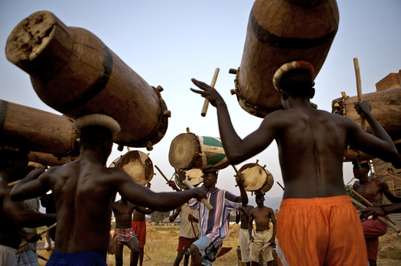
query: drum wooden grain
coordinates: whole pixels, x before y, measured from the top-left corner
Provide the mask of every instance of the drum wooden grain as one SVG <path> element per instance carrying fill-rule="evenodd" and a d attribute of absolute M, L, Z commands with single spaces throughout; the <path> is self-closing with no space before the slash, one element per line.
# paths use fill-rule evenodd
<path fill-rule="evenodd" d="M 70 154 L 78 153 L 78 146 L 76 141 L 78 134 L 72 119 L 66 117 L 25 106 L 1 100 L 0 101 L 0 125 L 1 143 L 7 145 L 19 147 L 31 151 L 35 151 L 55 154 L 58 156 L 64 156 Z"/>
<path fill-rule="evenodd" d="M 295 60 L 305 60 L 311 62 L 315 67 L 317 74 L 324 62 L 338 27 L 339 17 L 337 5 L 335 0 L 298 1 L 294 0 L 256 0 L 254 4 L 249 18 L 245 43 L 240 67 L 236 80 L 236 94 L 240 104 L 246 111 L 256 116 L 263 117 L 268 113 L 281 108 L 279 93 L 274 89 L 272 81 L 273 73 L 283 64 Z"/>
<path fill-rule="evenodd" d="M 122 129 L 116 141 L 120 144 L 138 147 L 150 146 L 158 142 L 166 132 L 169 113 L 160 95 L 160 90 L 152 87 L 106 46 L 103 42 L 90 32 L 82 28 L 68 27 L 53 14 L 47 11 L 39 11 L 31 15 L 19 23 L 13 30 L 7 39 L 6 52 L 7 58 L 30 75 L 33 87 L 40 98 L 47 104 L 57 110 L 72 117 L 76 117 L 93 113 L 101 113 L 111 116 L 119 122 Z"/>

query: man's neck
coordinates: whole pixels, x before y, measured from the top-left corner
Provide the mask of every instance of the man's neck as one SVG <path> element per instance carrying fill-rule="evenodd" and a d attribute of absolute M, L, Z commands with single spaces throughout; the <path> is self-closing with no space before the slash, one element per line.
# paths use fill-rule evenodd
<path fill-rule="evenodd" d="M 82 149 L 80 153 L 80 159 L 82 159 L 86 161 L 88 161 L 95 164 L 100 164 L 104 166 L 106 163 L 107 157 L 101 154 L 97 151 L 92 150 L 88 149 Z"/>

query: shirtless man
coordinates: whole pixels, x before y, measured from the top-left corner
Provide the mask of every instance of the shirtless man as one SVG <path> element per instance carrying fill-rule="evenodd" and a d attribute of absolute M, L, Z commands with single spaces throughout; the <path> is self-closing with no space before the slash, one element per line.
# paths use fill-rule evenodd
<path fill-rule="evenodd" d="M 132 223 L 131 225 L 134 232 L 138 240 L 138 244 L 139 252 L 133 254 L 133 258 L 134 264 L 132 265 L 138 265 L 138 261 L 140 266 L 142 266 L 143 262 L 144 254 L 144 248 L 146 241 L 146 214 L 151 214 L 152 210 L 144 208 L 137 206 L 134 211 L 133 216 Z"/>
<path fill-rule="evenodd" d="M 274 213 L 272 209 L 264 206 L 264 194 L 260 192 L 256 192 L 256 199 L 257 207 L 252 209 L 249 214 L 249 226 L 248 230 L 251 244 L 250 243 L 251 265 L 264 265 L 264 263 L 268 263 L 268 265 L 273 265 L 273 259 L 272 248 L 275 244 L 276 226 L 276 222 Z M 253 230 L 252 225 L 254 219 L 257 230 Z M 274 228 L 270 228 L 270 224 L 271 222 Z M 262 259 L 260 262 L 260 258 Z"/>
<path fill-rule="evenodd" d="M 248 230 L 250 226 L 249 217 L 249 213 L 253 208 L 254 207 L 247 204 L 242 204 L 242 206 L 237 210 L 236 215 L 236 223 L 240 222 L 239 239 L 240 251 L 241 259 L 241 263 L 247 265 L 245 266 L 250 266 L 251 261 L 250 258 L 250 247 L 249 249 L 250 242 Z M 239 182 L 239 180 L 237 177 L 237 182 Z"/>
<path fill-rule="evenodd" d="M 354 177 L 359 180 L 353 184 L 353 189 L 369 201 L 376 206 L 382 204 L 383 196 L 384 195 L 393 203 L 400 203 L 401 199 L 392 194 L 387 184 L 376 177 L 369 177 L 368 175 L 370 168 L 367 161 L 362 162 L 354 161 L 353 166 Z M 387 225 L 379 220 L 377 219 L 365 219 L 362 223 L 367 248 L 369 264 L 371 266 L 376 266 L 376 264 L 379 243 L 378 238 L 386 233 L 387 229 Z"/>
<path fill-rule="evenodd" d="M 115 235 L 116 233 L 115 260 L 116 266 L 123 266 L 123 248 L 125 244 L 130 250 L 131 254 L 130 265 L 133 266 L 133 253 L 139 253 L 138 241 L 131 227 L 132 214 L 134 210 L 134 205 L 130 204 L 126 199 L 122 198 L 121 200 L 114 202 L 112 206 L 112 210 L 115 217 L 116 222 Z"/>
<path fill-rule="evenodd" d="M 24 170 L 27 165 L 27 161 L 26 154 L 18 151 L 9 150 L 2 147 L 0 150 L 0 265 L 15 266 L 17 265 L 17 259 L 16 252 L 22 240 L 22 227 L 29 227 L 33 228 L 45 225 L 52 225 L 56 220 L 54 215 L 47 215 L 25 208 L 22 203 L 12 201 L 9 194 L 11 189 L 8 183 L 12 182 L 25 175 Z M 40 171 L 34 170 L 28 175 L 33 176 L 37 175 Z"/>
<path fill-rule="evenodd" d="M 55 193 L 57 216 L 56 243 L 54 252 L 48 262 L 48 266 L 57 265 L 61 262 L 65 265 L 90 265 L 106 265 L 106 253 L 108 248 L 112 205 L 117 192 L 135 205 L 146 206 L 156 210 L 165 211 L 173 209 L 194 197 L 200 198 L 205 196 L 204 188 L 199 188 L 182 192 L 162 193 L 156 193 L 133 182 L 130 176 L 120 169 L 114 168 L 106 168 L 105 163 L 110 154 L 113 142 L 113 138 L 120 128 L 117 122 L 109 116 L 97 114 L 82 117 L 76 120 L 76 125 L 80 132 L 80 155 L 77 160 L 58 167 L 54 167 L 43 173 L 36 179 L 27 179 L 22 181 L 13 188 L 10 196 L 15 200 L 22 200 L 39 196 L 51 190 Z"/>
<path fill-rule="evenodd" d="M 297 61 L 284 64 L 274 74 L 274 84 L 281 96 L 283 109 L 267 114 L 258 129 L 243 139 L 238 136 L 232 124 L 227 107 L 223 99 L 215 89 L 200 81 L 192 80 L 201 90 L 193 90 L 209 100 L 211 104 L 217 108 L 218 121 L 220 134 L 227 157 L 232 164 L 237 164 L 261 152 L 275 140 L 278 146 L 282 175 L 285 185 L 285 192 L 278 217 L 277 226 L 278 244 L 282 250 L 286 260 L 289 265 L 306 265 L 310 266 L 326 264 L 347 265 L 366 265 L 368 261 L 362 229 L 357 213 L 345 191 L 342 169 L 343 155 L 347 145 L 392 163 L 397 167 L 401 167 L 401 159 L 391 139 L 379 123 L 372 117 L 368 103 L 361 103 L 356 106 L 359 113 L 369 124 L 375 136 L 364 131 L 350 119 L 313 108 L 310 101 L 314 94 L 314 68 L 309 62 Z"/>

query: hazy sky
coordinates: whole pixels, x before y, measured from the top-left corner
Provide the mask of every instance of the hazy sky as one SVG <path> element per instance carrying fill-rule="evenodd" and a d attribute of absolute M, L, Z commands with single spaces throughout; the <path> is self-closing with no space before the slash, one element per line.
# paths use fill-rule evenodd
<path fill-rule="evenodd" d="M 178 134 L 184 132 L 187 126 L 198 135 L 218 136 L 217 122 L 214 108 L 210 108 L 206 118 L 200 117 L 200 111 L 203 101 L 199 96 L 189 92 L 191 85 L 190 78 L 194 77 L 209 82 L 216 67 L 220 67 L 221 71 L 216 87 L 221 92 L 227 103 L 236 129 L 241 136 L 245 136 L 258 127 L 261 119 L 254 117 L 243 111 L 230 91 L 234 86 L 234 76 L 227 73 L 229 68 L 236 68 L 240 64 L 249 14 L 253 1 L 249 0 L 177 0 L 85 1 L 0 0 L 0 49 L 4 52 L 7 36 L 15 25 L 25 17 L 38 10 L 49 10 L 56 14 L 66 25 L 86 28 L 95 34 L 123 60 L 151 85 L 162 85 L 165 90 L 162 95 L 172 113 L 167 133 L 163 139 L 150 154 L 153 162 L 163 169 L 169 177 L 174 171 L 168 162 L 168 151 L 171 140 Z M 401 38 L 399 27 L 401 16 L 401 0 L 342 0 L 338 2 L 340 17 L 340 25 L 327 59 L 316 80 L 316 95 L 314 101 L 322 109 L 330 111 L 331 100 L 340 96 L 340 91 L 346 91 L 348 95 L 355 95 L 355 84 L 352 57 L 359 57 L 364 92 L 374 91 L 374 84 L 389 73 L 399 71 L 401 63 L 401 54 L 400 50 Z M 6 100 L 50 111 L 53 111 L 39 100 L 31 86 L 28 75 L 7 61 L 3 52 L 0 58 L 0 75 L 1 83 L 0 98 Z M 277 155 L 276 145 L 273 143 L 268 149 L 247 162 L 252 162 L 258 159 L 272 172 L 275 179 L 282 182 Z M 232 168 L 228 168 L 220 172 L 218 186 L 235 192 Z M 158 174 L 152 181 L 153 190 L 170 190 Z M 268 195 L 273 196 L 281 196 L 281 190 L 276 184 Z M 345 165 L 345 181 L 350 179 L 349 165 Z M 111 160 L 119 156 L 119 152 L 113 151 Z"/>

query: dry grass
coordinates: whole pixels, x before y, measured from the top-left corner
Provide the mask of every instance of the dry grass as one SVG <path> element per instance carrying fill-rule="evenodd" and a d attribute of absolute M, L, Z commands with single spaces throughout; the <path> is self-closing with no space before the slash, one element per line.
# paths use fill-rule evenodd
<path fill-rule="evenodd" d="M 147 225 L 147 241 L 145 247 L 145 251 L 144 266 L 172 266 L 176 256 L 176 249 L 178 241 L 178 226 Z M 232 247 L 232 250 L 223 256 L 218 258 L 214 264 L 215 266 L 232 265 L 237 265 L 236 255 L 235 251 L 238 244 L 238 225 L 234 225 L 229 229 L 231 229 L 229 234 L 224 242 L 224 247 Z M 124 252 L 124 265 L 129 265 L 129 256 L 128 251 L 125 247 Z M 108 255 L 108 265 L 114 265 L 114 256 Z"/>
<path fill-rule="evenodd" d="M 167 226 L 147 225 L 147 242 L 145 246 L 145 253 L 144 266 L 172 266 L 175 258 L 178 238 L 178 226 Z M 394 232 L 390 232 L 380 238 L 380 247 L 378 263 L 379 266 L 392 266 L 401 265 L 401 237 L 396 235 Z M 223 256 L 217 259 L 214 265 L 217 266 L 233 266 L 237 265 L 237 260 L 235 251 L 238 244 L 238 225 L 232 225 L 230 231 L 224 242 L 224 247 L 232 247 L 232 250 Z M 129 254 L 126 248 L 124 250 L 124 265 L 129 265 Z M 108 255 L 107 261 L 108 265 L 114 265 L 114 255 Z M 42 250 L 39 253 L 46 257 L 50 255 L 47 251 Z"/>

